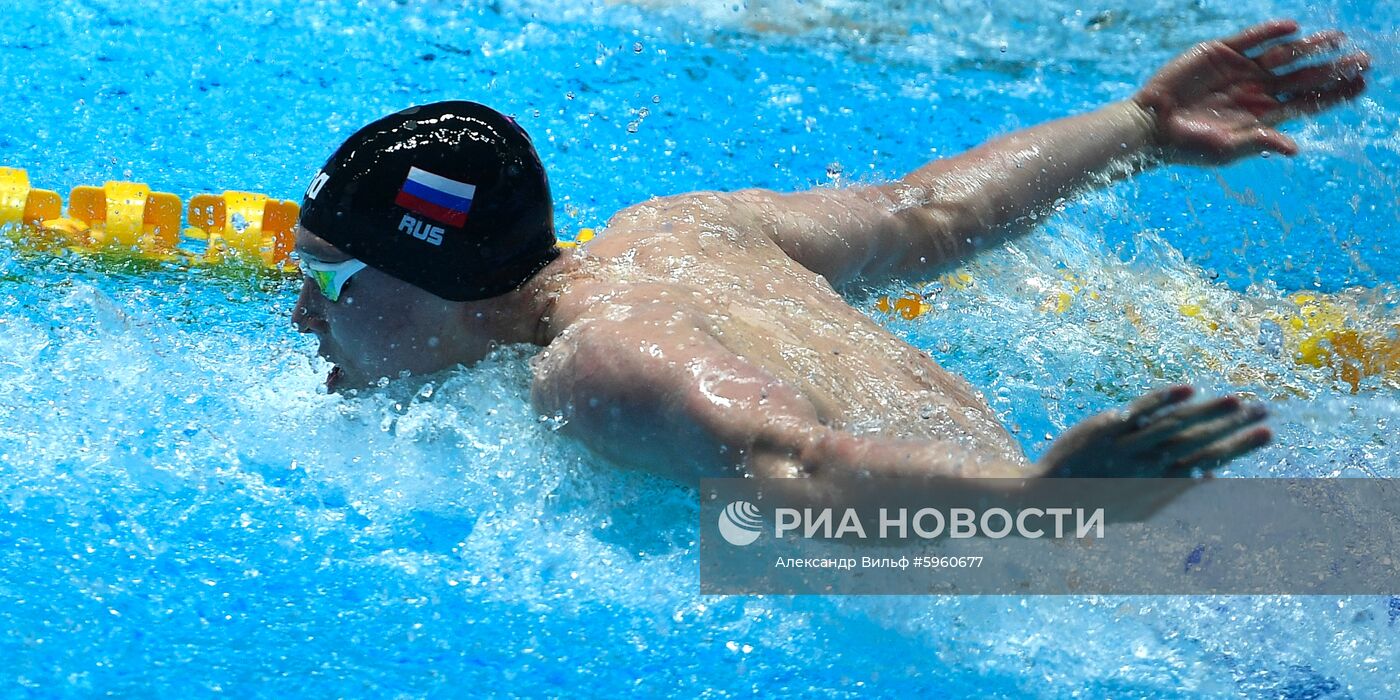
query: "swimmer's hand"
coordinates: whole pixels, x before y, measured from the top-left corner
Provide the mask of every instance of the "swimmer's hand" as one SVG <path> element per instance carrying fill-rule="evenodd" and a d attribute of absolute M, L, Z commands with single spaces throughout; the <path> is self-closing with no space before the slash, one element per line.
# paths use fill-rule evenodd
<path fill-rule="evenodd" d="M 1187 477 L 1197 468 L 1209 472 L 1268 443 L 1272 436 L 1270 429 L 1258 424 L 1268 415 L 1262 406 L 1244 404 L 1237 396 L 1226 396 L 1203 402 L 1185 403 L 1195 393 L 1191 387 L 1182 385 L 1159 390 L 1136 400 L 1126 411 L 1114 410 L 1095 415 L 1072 427 L 1057 439 L 1038 463 L 1043 476 L 1100 478 L 1117 477 L 1154 478 Z"/>
<path fill-rule="evenodd" d="M 1340 48 L 1346 37 L 1336 30 L 1325 31 L 1258 50 L 1263 44 L 1288 37 L 1299 29 L 1296 21 L 1274 20 L 1247 29 L 1233 37 L 1198 44 L 1160 70 L 1131 100 L 1152 119 L 1156 143 L 1166 160 L 1176 162 L 1222 164 L 1270 150 L 1289 156 L 1298 153 L 1297 143 L 1274 128 L 1285 120 L 1322 111 L 1360 95 L 1365 88 L 1364 74 L 1371 64 L 1367 53 L 1358 52 L 1299 68 L 1295 62 Z"/>

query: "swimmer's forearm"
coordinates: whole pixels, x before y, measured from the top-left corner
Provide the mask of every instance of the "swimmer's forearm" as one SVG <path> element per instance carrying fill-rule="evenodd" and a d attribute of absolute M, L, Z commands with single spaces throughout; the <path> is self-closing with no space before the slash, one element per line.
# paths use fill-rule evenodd
<path fill-rule="evenodd" d="M 969 478 L 1027 478 L 1034 475 L 1034 466 L 1024 460 L 977 452 L 951 441 L 888 438 L 875 435 L 857 435 L 824 427 L 809 428 L 768 443 L 767 448 L 755 449 L 749 464 L 750 473 L 760 476 L 821 478 L 825 477 L 934 478 L 960 477 Z"/>
<path fill-rule="evenodd" d="M 941 230 L 930 236 L 911 231 L 909 240 L 928 249 L 917 252 L 919 260 L 937 264 L 961 258 L 1026 232 L 1060 200 L 1091 184 L 1106 184 L 1113 178 L 1130 174 L 1154 148 L 1155 123 L 1149 113 L 1130 99 L 1085 114 L 1061 119 L 1003 136 L 958 156 L 933 162 L 883 189 L 894 202 L 910 202 L 929 210 Z M 917 226 L 919 217 L 903 217 Z"/>

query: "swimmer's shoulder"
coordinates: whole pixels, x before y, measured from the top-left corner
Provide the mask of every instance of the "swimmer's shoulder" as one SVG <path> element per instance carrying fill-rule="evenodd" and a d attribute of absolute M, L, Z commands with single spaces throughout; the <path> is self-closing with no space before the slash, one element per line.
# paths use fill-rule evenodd
<path fill-rule="evenodd" d="M 659 387 L 668 383 L 663 380 L 693 359 L 696 349 L 709 340 L 708 330 L 689 322 L 687 311 L 669 308 L 665 303 L 640 308 L 626 304 L 591 310 L 578 317 L 532 359 L 532 401 L 545 414 L 567 414 L 584 409 L 579 402 L 607 395 L 612 406 L 644 405 Z M 588 411 L 584 410 L 574 418 L 587 418 Z"/>
<path fill-rule="evenodd" d="M 693 254 L 703 247 L 706 254 L 725 246 L 738 250 L 750 250 L 757 244 L 771 244 L 770 237 L 761 234 L 762 222 L 743 192 L 697 191 L 683 194 L 655 198 L 623 209 L 612 216 L 592 245 L 602 244 L 598 251 L 626 253 L 632 252 L 663 256 L 668 255 Z"/>
<path fill-rule="evenodd" d="M 694 341 L 711 335 L 712 321 L 702 306 L 694 302 L 691 289 L 662 282 L 616 283 L 595 281 L 574 288 L 558 302 L 554 310 L 556 329 L 547 345 L 537 358 L 537 379 L 541 367 L 575 363 L 579 359 L 595 358 L 597 362 L 610 361 L 614 356 L 645 353 L 648 346 L 666 345 L 679 339 L 690 338 Z M 595 368 L 591 365 L 577 368 L 586 372 Z"/>

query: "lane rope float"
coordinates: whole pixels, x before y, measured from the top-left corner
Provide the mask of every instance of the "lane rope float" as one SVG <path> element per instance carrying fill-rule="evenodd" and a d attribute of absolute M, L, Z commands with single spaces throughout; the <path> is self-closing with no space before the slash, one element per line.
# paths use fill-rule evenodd
<path fill-rule="evenodd" d="M 63 200 L 57 192 L 32 187 L 26 170 L 0 166 L 0 225 L 16 243 L 29 249 L 51 251 L 66 249 L 81 254 L 112 253 L 150 260 L 198 266 L 237 264 L 293 275 L 298 273 L 292 257 L 299 204 L 257 193 L 230 190 L 219 194 L 195 194 L 186 206 L 176 194 L 154 191 L 149 185 L 137 182 L 109 181 L 100 186 L 79 186 L 70 190 L 66 217 L 63 213 Z M 593 228 L 583 228 L 574 241 L 560 241 L 560 247 L 579 247 L 596 236 Z M 180 247 L 190 241 L 202 242 L 202 250 L 193 251 Z"/>

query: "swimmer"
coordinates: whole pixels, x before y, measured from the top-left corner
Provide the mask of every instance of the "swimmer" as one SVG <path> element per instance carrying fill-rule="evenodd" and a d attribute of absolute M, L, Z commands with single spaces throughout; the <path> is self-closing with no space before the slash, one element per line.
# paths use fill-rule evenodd
<path fill-rule="evenodd" d="M 532 400 L 541 415 L 560 416 L 564 430 L 609 459 L 689 481 L 704 476 L 808 477 L 813 482 L 851 475 L 1001 477 L 1175 477 L 1210 472 L 1270 441 L 1264 409 L 1232 395 L 1194 402 L 1191 386 L 1171 386 L 1071 427 L 1036 461 L 1028 459 L 976 389 L 845 302 L 837 287 L 928 277 L 1026 232 L 1063 196 L 1162 163 L 1224 164 L 1267 151 L 1292 156 L 1299 146 L 1276 128 L 1284 120 L 1319 113 L 1362 93 L 1370 58 L 1363 52 L 1305 64 L 1303 60 L 1339 50 L 1345 37 L 1335 30 L 1298 38 L 1296 22 L 1279 20 L 1195 46 L 1160 70 L 1134 96 L 1099 109 L 1006 135 L 958 156 L 934 161 L 890 184 L 783 194 L 769 191 L 697 192 L 655 199 L 621 210 L 587 246 L 562 250 L 555 242 L 549 184 L 528 135 L 511 119 L 477 103 L 446 102 L 412 108 L 373 122 L 350 137 L 315 176 L 305 196 L 295 244 L 306 276 L 292 315 L 296 328 L 319 339 L 320 353 L 335 365 L 326 382 L 332 392 L 474 363 L 498 345 L 528 343 L 542 348 L 533 359 Z"/>

